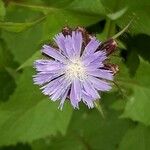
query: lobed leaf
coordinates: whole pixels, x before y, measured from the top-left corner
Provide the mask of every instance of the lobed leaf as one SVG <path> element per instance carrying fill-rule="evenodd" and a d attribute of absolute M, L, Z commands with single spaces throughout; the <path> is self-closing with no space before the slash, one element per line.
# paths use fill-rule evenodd
<path fill-rule="evenodd" d="M 119 146 L 119 150 L 125 150 L 129 149 L 136 150 L 149 150 L 150 146 L 150 128 L 148 127 L 144 127 L 146 126 L 140 124 L 138 125 L 137 126 L 137 127 L 133 129 L 131 129 L 126 133 L 121 142 Z"/>
<path fill-rule="evenodd" d="M 18 82 L 18 86 L 13 94 L 10 98 L 8 102 L 0 106 L 0 134 L 1 132 L 0 141 L 0 146 L 5 145 L 15 144 L 19 142 L 31 142 L 34 140 L 42 138 L 49 136 L 54 135 L 58 132 L 62 134 L 65 134 L 72 113 L 72 109 L 67 104 L 65 108 L 64 106 L 63 112 L 57 109 L 57 105 L 59 104 L 50 102 L 50 100 L 42 95 L 40 90 L 34 85 L 33 84 L 32 78 L 33 72 L 28 68 L 23 74 Z"/>
<path fill-rule="evenodd" d="M 124 75 L 126 74 L 120 74 L 119 83 L 126 87 L 131 89 L 132 91 L 133 89 L 133 94 L 132 94 L 126 98 L 128 99 L 126 106 L 125 105 L 125 110 L 122 116 L 122 117 L 131 118 L 132 120 L 141 122 L 147 125 L 150 125 L 150 108 L 149 110 L 150 104 L 149 98 L 150 96 L 150 83 L 149 76 L 150 72 L 149 67 L 150 69 L 150 64 L 142 60 L 141 61 L 141 62 L 138 69 L 137 70 L 135 76 L 131 78 L 126 76 Z"/>

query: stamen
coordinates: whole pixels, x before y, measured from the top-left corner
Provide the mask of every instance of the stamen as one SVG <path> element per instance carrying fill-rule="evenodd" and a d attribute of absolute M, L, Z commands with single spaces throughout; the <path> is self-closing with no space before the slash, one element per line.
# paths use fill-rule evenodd
<path fill-rule="evenodd" d="M 86 75 L 85 67 L 83 63 L 82 63 L 80 59 L 73 59 L 75 60 L 71 60 L 68 64 L 65 71 L 66 73 L 66 77 L 69 79 L 74 80 L 75 78 L 79 78 L 77 79 L 81 80 L 85 79 Z"/>

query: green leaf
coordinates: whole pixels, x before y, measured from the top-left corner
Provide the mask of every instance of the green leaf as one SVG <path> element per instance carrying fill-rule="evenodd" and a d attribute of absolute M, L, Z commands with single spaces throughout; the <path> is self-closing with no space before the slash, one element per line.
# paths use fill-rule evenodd
<path fill-rule="evenodd" d="M 125 100 L 121 99 L 120 100 L 114 101 L 114 102 L 111 106 L 112 109 L 117 110 L 122 110 L 120 111 L 124 110 L 126 102 Z"/>
<path fill-rule="evenodd" d="M 8 3 L 8 5 L 6 11 L 7 12 L 5 18 L 5 22 L 12 22 L 19 23 L 17 22 L 23 23 L 34 22 L 32 21 L 37 20 L 43 16 L 43 13 L 39 11 L 34 11 L 31 9 L 27 7 L 23 7 L 23 5 L 21 8 L 20 4 L 22 5 L 22 3 L 18 3 L 16 3 L 20 5 L 19 6 L 15 4 L 13 3 L 15 2 L 12 2 Z"/>
<path fill-rule="evenodd" d="M 16 32 L 20 32 L 32 26 L 34 24 L 32 23 L 20 23 L 6 22 L 0 22 L 0 28 L 6 30 L 7 31 Z"/>
<path fill-rule="evenodd" d="M 104 120 L 101 115 L 96 109 L 92 110 L 88 110 L 84 107 L 80 107 L 80 110 L 76 111 L 74 111 L 72 119 L 67 133 L 66 136 L 62 136 L 58 135 L 57 137 L 50 139 L 45 139 L 36 142 L 32 144 L 33 150 L 41 150 L 45 149 L 46 150 L 50 149 L 69 150 L 85 150 L 89 149 L 94 150 L 107 150 L 112 149 L 110 150 L 115 150 L 117 149 L 120 142 L 124 135 L 128 130 L 128 128 L 133 126 L 131 122 L 127 120 L 122 119 L 118 119 L 118 117 L 119 113 L 111 110 L 112 109 L 106 109 L 108 106 L 109 101 L 114 101 L 116 97 L 117 98 L 116 94 L 113 93 L 108 96 L 104 96 L 102 100 L 107 101 L 105 105 L 106 116 Z M 110 144 L 105 144 L 108 143 Z"/>
<path fill-rule="evenodd" d="M 150 45 L 150 41 L 149 43 L 150 39 L 150 36 L 149 36 L 145 34 L 139 34 L 133 37 L 131 38 L 133 39 L 128 39 L 131 41 L 129 42 L 128 40 L 128 44 L 132 45 L 129 47 L 133 46 L 131 47 L 135 49 L 133 50 L 136 50 L 137 53 L 144 59 L 150 63 L 150 51 L 146 50 L 149 49 Z"/>
<path fill-rule="evenodd" d="M 127 10 L 126 6 L 125 8 L 122 9 L 114 13 L 111 13 L 107 15 L 111 20 L 116 20 L 121 17 L 123 16 L 121 15 L 124 15 Z"/>
<path fill-rule="evenodd" d="M 66 7 L 67 9 L 77 11 L 75 12 L 80 12 L 86 14 L 86 13 L 90 15 L 99 15 L 99 18 L 104 17 L 105 11 L 105 9 L 100 0 L 93 0 L 95 1 L 91 0 L 73 0 L 72 3 L 68 4 L 70 5 Z"/>
<path fill-rule="evenodd" d="M 17 64 L 18 63 L 14 62 L 14 57 L 11 52 L 8 48 L 6 42 L 2 39 L 0 37 L 0 68 L 8 67 L 15 68 L 16 68 Z"/>
<path fill-rule="evenodd" d="M 57 0 L 41 0 L 46 4 L 44 5 L 48 6 L 52 7 L 50 6 L 58 8 L 63 8 L 70 4 L 72 1 L 73 0 L 62 0 L 64 1 L 60 0 L 55 1 Z"/>
<path fill-rule="evenodd" d="M 17 70 L 18 70 L 22 69 L 26 67 L 33 66 L 33 64 L 34 60 L 39 59 L 41 55 L 40 51 L 35 52 L 29 59 L 28 59 L 20 66 L 19 67 Z"/>
<path fill-rule="evenodd" d="M 133 20 L 132 24 L 129 29 L 129 32 L 136 34 L 139 33 L 144 33 L 149 35 L 150 33 L 150 28 L 149 30 L 150 22 L 149 16 L 150 12 L 149 5 L 149 0 L 140 1 L 134 0 L 126 0 L 122 1 L 118 0 L 114 0 L 113 2 L 110 0 L 102 0 L 104 6 L 106 7 L 108 15 L 109 14 L 113 14 L 118 12 L 124 8 L 128 8 L 128 9 L 124 15 L 123 15 L 118 19 L 117 17 L 116 23 L 122 28 L 127 25 L 130 21 L 131 20 L 134 18 L 134 22 Z M 121 12 L 120 13 L 121 15 Z"/>
<path fill-rule="evenodd" d="M 138 126 L 132 129 L 131 129 L 128 131 L 127 132 L 123 138 L 119 146 L 119 150 L 149 150 L 150 146 L 150 128 L 143 125 L 138 125 Z"/>
<path fill-rule="evenodd" d="M 128 128 L 130 128 L 134 126 L 131 121 L 124 119 L 118 119 L 118 117 L 120 113 L 112 110 L 110 107 L 113 102 L 120 97 L 117 92 L 112 92 L 114 93 L 104 94 L 102 97 L 101 102 L 103 105 L 104 110 L 105 108 L 105 112 L 106 118 L 102 118 L 101 114 L 95 109 L 89 110 L 86 106 L 80 105 L 80 109 L 76 111 L 74 111 L 73 116 L 71 120 L 70 125 L 65 136 L 61 136 L 59 133 L 56 137 L 48 138 L 46 138 L 38 140 L 32 143 L 32 149 L 35 150 L 47 150 L 52 149 L 67 150 L 85 150 L 89 149 L 94 150 L 106 150 L 108 149 L 115 150 L 117 149 L 120 142 L 124 135 L 128 130 Z M 108 144 L 105 143 L 110 143 Z"/>
<path fill-rule="evenodd" d="M 1 0 L 0 1 L 0 21 L 2 21 L 3 20 L 6 13 L 5 6 L 4 7 L 4 2 Z"/>
<path fill-rule="evenodd" d="M 12 33 L 4 31 L 2 32 L 2 36 L 6 43 L 8 47 L 11 51 L 14 56 L 14 60 L 22 64 L 23 63 L 39 49 L 40 49 L 39 45 L 41 40 L 42 32 L 42 23 L 35 25 L 34 27 L 27 30 L 23 32 L 17 33 L 12 34 Z"/>
<path fill-rule="evenodd" d="M 10 3 L 7 8 L 5 19 L 4 21 L 0 22 L 0 28 L 7 31 L 14 32 L 20 32 L 25 30 L 39 23 L 45 19 L 45 16 L 41 14 L 43 13 L 37 12 L 35 14 L 35 12 L 29 9 L 28 8 L 24 9 L 21 8 L 16 6 L 17 5 L 12 5 L 12 3 Z"/>
<path fill-rule="evenodd" d="M 112 38 L 115 39 L 122 35 L 130 26 L 133 20 L 131 20 L 123 29 L 114 35 L 113 36 Z M 118 44 L 118 46 L 119 46 L 119 45 Z M 124 49 L 124 46 L 123 47 Z"/>
<path fill-rule="evenodd" d="M 43 18 L 39 18 L 38 20 L 31 22 L 25 23 L 21 23 L 7 22 L 0 22 L 0 28 L 6 30 L 6 31 L 15 32 L 21 32 L 29 28 L 42 21 L 45 17 L 41 17 Z"/>
<path fill-rule="evenodd" d="M 39 46 L 39 45 L 41 42 L 42 35 L 43 31 L 43 22 L 39 22 L 42 21 L 37 19 L 38 23 L 24 31 L 18 33 L 14 33 L 6 31 L 7 30 L 2 30 L 1 35 L 1 36 L 4 40 L 6 43 L 8 48 L 14 56 L 14 60 L 22 64 L 25 61 L 38 49 L 40 49 Z M 39 15 L 39 12 L 36 13 L 28 9 L 17 7 L 10 5 L 7 9 L 6 21 L 17 22 L 23 22 L 23 24 L 26 23 L 28 24 L 32 20 L 37 20 L 34 18 L 38 18 L 43 19 L 45 18 L 41 18 L 41 12 Z M 17 28 L 14 30 L 18 30 L 18 27 L 14 27 Z M 21 27 L 22 29 L 22 26 Z"/>
<path fill-rule="evenodd" d="M 16 86 L 16 84 L 14 80 L 10 74 L 4 69 L 0 68 L 0 103 L 1 101 L 6 102 L 11 94 L 13 93 Z"/>
<path fill-rule="evenodd" d="M 147 125 L 150 125 L 150 104 L 149 98 L 150 96 L 150 82 L 149 78 L 150 70 L 150 64 L 142 60 L 141 59 L 141 64 L 140 64 L 138 69 L 134 77 L 132 78 L 127 77 L 125 74 L 120 75 L 120 78 L 118 79 L 120 84 L 127 87 L 127 88 L 131 88 L 133 90 L 133 94 L 131 96 L 127 97 L 128 100 L 126 105 L 125 110 L 122 116 L 125 117 L 130 118 L 135 121 L 139 121 Z"/>
<path fill-rule="evenodd" d="M 27 9 L 31 11 L 37 11 L 41 12 L 46 15 L 47 14 L 52 11 L 54 11 L 58 9 L 54 7 L 49 7 L 41 5 L 27 4 L 29 3 L 25 4 L 27 3 L 23 3 L 11 2 L 11 7 L 23 8 Z"/>
<path fill-rule="evenodd" d="M 63 8 L 70 4 L 72 1 L 73 0 L 62 0 L 64 1 L 60 0 L 56 0 L 58 1 L 52 0 L 43 0 L 41 1 L 45 3 L 42 5 L 50 7 Z M 37 3 L 36 0 L 35 2 Z"/>
<path fill-rule="evenodd" d="M 57 33 L 61 31 L 64 26 L 69 26 L 74 28 L 78 26 L 87 26 L 92 24 L 102 19 L 98 16 L 84 14 L 84 13 L 82 14 L 68 10 L 61 10 L 57 9 L 59 10 L 55 11 L 54 12 L 49 14 L 46 19 L 44 29 L 44 36 L 43 38 L 47 40 L 48 38 L 49 40 L 51 36 L 52 37 Z"/>
<path fill-rule="evenodd" d="M 83 26 L 85 27 L 93 24 L 103 19 L 104 19 L 104 9 L 100 1 L 99 0 L 93 1 L 89 0 L 89 2 L 82 0 L 79 3 L 79 0 L 74 0 L 76 1 L 73 1 L 67 5 L 62 9 L 58 8 L 49 13 L 46 20 L 44 30 L 44 39 L 46 39 L 46 40 L 62 30 L 62 27 L 67 26 L 69 26 L 75 28 L 78 26 Z"/>
<path fill-rule="evenodd" d="M 0 38 L 0 101 L 6 102 L 11 94 L 12 94 L 15 88 L 16 87 L 14 73 L 16 76 L 16 72 L 14 71 L 17 67 L 18 65 L 15 61 L 14 63 L 14 58 L 12 54 L 8 48 L 4 40 Z M 10 71 L 11 69 L 11 73 Z"/>
<path fill-rule="evenodd" d="M 0 150 L 31 150 L 31 147 L 27 144 L 17 143 L 19 144 L 8 146 L 0 147 Z"/>
<path fill-rule="evenodd" d="M 7 20 L 7 21 L 11 21 L 20 22 L 20 19 L 23 23 L 24 22 L 28 24 L 24 24 L 25 26 L 19 25 L 15 26 L 11 26 L 11 29 L 14 30 L 19 31 L 26 28 L 33 18 L 34 18 L 40 15 L 38 11 L 43 11 L 48 10 L 48 12 L 45 20 L 41 23 L 39 23 L 33 26 L 27 30 L 16 34 L 14 34 L 4 31 L 2 31 L 2 36 L 5 40 L 9 48 L 12 52 L 15 58 L 15 60 L 22 64 L 23 63 L 38 49 L 40 49 L 39 45 L 40 45 L 41 41 L 50 40 L 55 34 L 59 33 L 64 26 L 69 26 L 73 27 L 80 26 L 87 26 L 96 22 L 102 19 L 102 15 L 98 14 L 94 14 L 92 15 L 87 13 L 89 6 L 83 10 L 87 11 L 85 12 L 80 13 L 77 11 L 73 10 L 72 11 L 70 6 L 69 8 L 71 9 L 61 8 L 51 7 L 27 4 L 17 3 L 17 7 L 15 3 L 11 3 L 7 10 L 8 11 Z M 76 6 L 71 6 L 74 7 Z M 33 12 L 34 9 L 34 14 Z M 3 26 L 6 27 L 8 26 Z"/>
<path fill-rule="evenodd" d="M 133 0 L 135 1 L 126 0 L 126 4 L 129 4 L 129 11 L 124 15 L 123 16 L 120 20 L 117 21 L 117 24 L 121 27 L 122 27 L 129 22 L 130 22 L 130 20 L 134 18 L 134 20 L 131 25 L 129 29 L 129 33 L 130 32 L 134 34 L 142 33 L 150 35 L 150 28 L 149 30 L 150 22 L 149 18 L 150 10 L 148 5 L 149 1 L 148 0 L 140 1 Z"/>
<path fill-rule="evenodd" d="M 139 57 L 137 53 L 134 49 L 129 49 L 131 50 L 128 55 L 126 64 L 129 70 L 129 73 L 132 78 L 134 75 L 135 75 L 140 63 L 140 61 Z"/>
<path fill-rule="evenodd" d="M 41 5 L 34 3 L 35 4 L 27 3 L 22 3 L 12 2 L 11 4 L 15 6 L 18 6 L 28 8 L 32 10 L 44 12 L 42 13 L 46 14 L 51 13 L 60 10 L 68 10 L 72 12 L 81 13 L 81 15 L 85 14 L 92 15 L 96 15 L 103 16 L 105 13 L 105 9 L 102 4 L 100 0 L 94 0 L 96 1 L 88 0 L 64 0 L 63 2 L 60 0 L 55 1 L 53 0 L 48 1 L 44 0 L 43 1 L 47 4 L 45 5 Z"/>
<path fill-rule="evenodd" d="M 31 142 L 34 140 L 42 138 L 53 135 L 56 135 L 57 132 L 60 132 L 61 134 L 65 134 L 72 112 L 72 108 L 67 105 L 66 104 L 62 111 L 58 110 L 58 103 L 51 102 L 47 97 L 42 95 L 40 90 L 34 85 L 33 84 L 32 78 L 33 72 L 28 68 L 23 74 L 18 83 L 18 86 L 8 102 L 0 106 L 0 134 L 1 132 L 0 141 L 0 146 L 5 145 L 15 144 L 19 142 Z"/>
<path fill-rule="evenodd" d="M 149 36 L 145 34 L 140 34 L 133 36 L 132 36 L 128 34 L 127 36 L 128 37 L 123 40 L 125 45 L 127 46 L 122 49 L 127 49 L 123 51 L 126 55 L 125 61 L 126 59 L 126 64 L 129 70 L 129 72 L 132 78 L 135 75 L 136 71 L 137 70 L 140 63 L 139 56 L 139 55 L 144 59 L 149 62 L 150 62 L 150 52 L 146 50 L 150 47 L 149 39 L 150 41 L 150 36 Z"/>
<path fill-rule="evenodd" d="M 87 26 L 97 22 L 100 20 L 102 20 L 104 17 L 104 9 L 100 1 L 98 0 L 96 0 L 96 2 L 89 0 L 90 2 L 91 3 L 87 3 L 87 1 L 83 0 L 79 2 L 78 0 L 74 1 L 66 4 L 66 6 L 62 8 L 60 7 L 59 6 L 59 2 L 54 4 L 50 1 L 49 3 L 53 5 L 49 6 L 42 6 L 30 4 L 12 3 L 12 6 L 15 5 L 28 9 L 34 10 L 42 12 L 47 15 L 44 27 L 44 30 L 43 39 L 46 40 L 50 38 L 55 34 L 61 31 L 62 27 L 67 26 L 75 27 L 78 26 Z M 85 4 L 86 2 L 86 6 Z"/>
<path fill-rule="evenodd" d="M 119 113 L 110 109 L 110 107 L 112 103 L 113 102 L 119 98 L 117 93 L 109 93 L 102 95 L 101 103 L 103 104 L 103 108 L 105 116 L 105 118 L 103 118 L 99 112 L 96 109 L 92 110 L 87 110 L 86 112 L 82 106 L 79 111 L 75 111 L 69 128 L 68 131 L 68 136 L 73 134 L 76 139 L 80 139 L 81 143 L 80 145 L 84 144 L 83 145 L 87 148 L 85 149 L 97 149 L 106 150 L 108 149 L 115 150 L 118 145 L 119 144 L 121 139 L 132 124 L 130 121 L 122 119 L 118 119 Z M 105 144 L 108 143 L 110 144 Z"/>
<path fill-rule="evenodd" d="M 68 135 L 64 137 L 60 135 L 59 135 L 55 138 L 51 138 L 43 139 L 36 141 L 33 143 L 32 144 L 32 150 L 59 150 L 57 149 L 62 150 L 87 150 L 87 148 L 82 142 L 80 138 L 77 138 L 73 136 Z M 57 138 L 58 137 L 60 138 Z"/>

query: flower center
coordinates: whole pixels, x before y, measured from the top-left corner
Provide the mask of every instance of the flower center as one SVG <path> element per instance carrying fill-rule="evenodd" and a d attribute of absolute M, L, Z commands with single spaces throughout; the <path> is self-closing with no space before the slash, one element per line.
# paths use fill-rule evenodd
<path fill-rule="evenodd" d="M 76 78 L 80 78 L 78 79 L 83 80 L 85 77 L 86 76 L 85 67 L 81 61 L 80 59 L 75 59 L 70 62 L 68 64 L 66 68 L 66 75 L 69 79 L 74 80 Z"/>

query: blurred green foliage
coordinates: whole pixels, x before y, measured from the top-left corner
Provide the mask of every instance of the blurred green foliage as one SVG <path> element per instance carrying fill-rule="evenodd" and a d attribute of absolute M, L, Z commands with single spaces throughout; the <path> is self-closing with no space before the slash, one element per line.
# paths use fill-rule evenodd
<path fill-rule="evenodd" d="M 0 0 L 0 150 L 92 150 L 150 150 L 150 98 L 150 43 L 150 1 L 148 0 L 64 0 Z M 118 47 L 117 52 L 110 57 L 111 61 L 119 65 L 120 70 L 115 79 L 116 85 L 111 92 L 102 94 L 102 98 L 100 101 L 104 114 L 105 118 L 101 116 L 100 112 L 96 109 L 89 110 L 86 106 L 80 105 L 80 110 L 74 110 L 70 105 L 67 101 L 62 111 L 57 109 L 59 103 L 54 103 L 45 96 L 41 94 L 41 92 L 37 86 L 33 85 L 32 77 L 35 73 L 32 64 L 35 59 L 40 58 L 40 48 L 43 43 L 51 42 L 54 35 L 59 32 L 65 26 L 75 27 L 80 26 L 86 27 L 92 34 L 96 34 L 99 39 L 103 41 L 113 36 L 124 28 L 132 19 L 132 22 L 127 31 L 117 39 Z"/>

